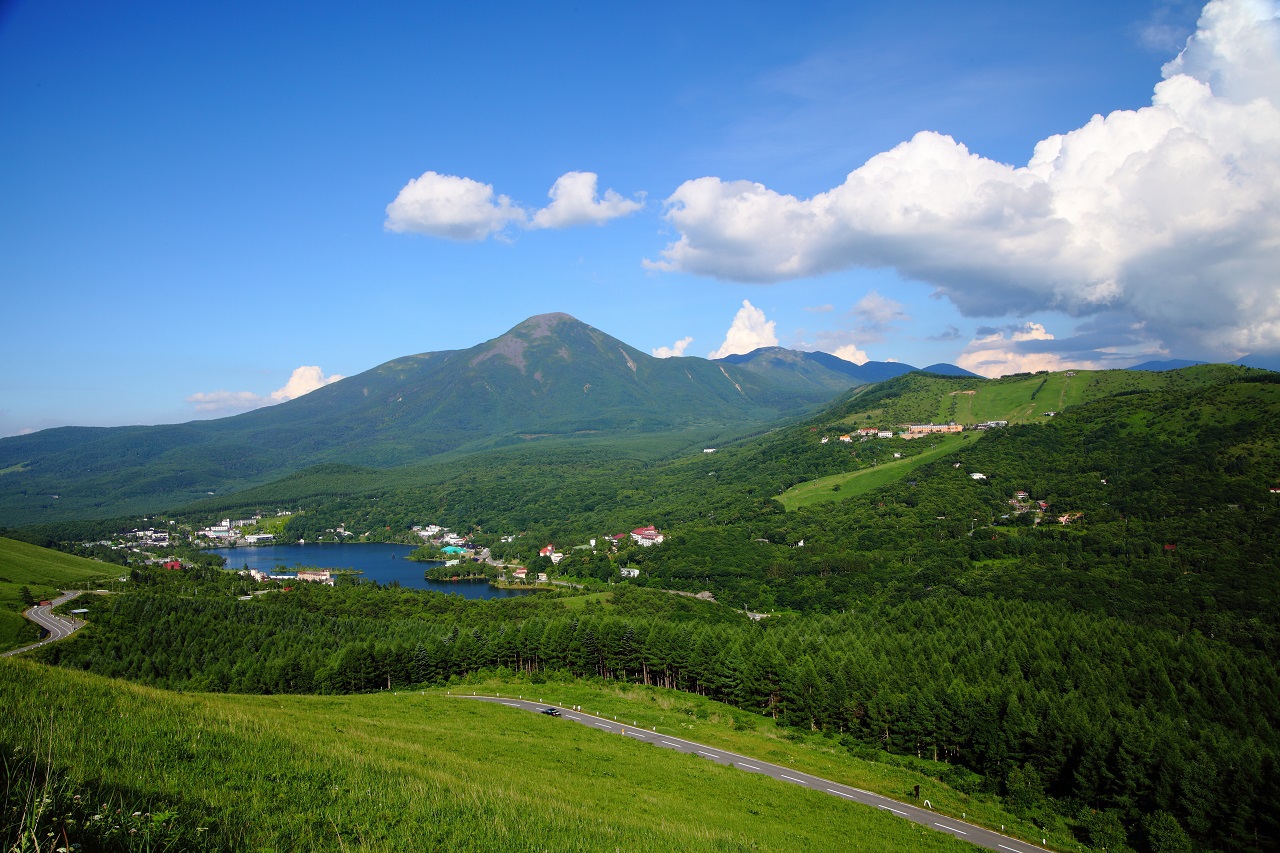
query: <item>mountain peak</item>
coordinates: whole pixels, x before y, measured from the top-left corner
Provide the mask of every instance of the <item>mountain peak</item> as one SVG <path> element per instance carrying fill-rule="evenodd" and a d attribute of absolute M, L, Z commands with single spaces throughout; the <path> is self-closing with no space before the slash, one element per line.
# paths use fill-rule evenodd
<path fill-rule="evenodd" d="M 566 313 L 560 312 L 553 312 L 533 316 L 523 321 L 513 328 L 508 334 L 519 333 L 535 338 L 550 335 L 555 327 L 564 323 L 581 324 L 577 319 Z"/>
<path fill-rule="evenodd" d="M 471 368 L 495 356 L 512 365 L 524 374 L 527 368 L 526 349 L 542 338 L 556 338 L 567 329 L 591 329 L 570 315 L 562 312 L 554 312 L 533 316 L 521 322 L 504 334 L 478 347 L 478 351 L 469 362 Z"/>

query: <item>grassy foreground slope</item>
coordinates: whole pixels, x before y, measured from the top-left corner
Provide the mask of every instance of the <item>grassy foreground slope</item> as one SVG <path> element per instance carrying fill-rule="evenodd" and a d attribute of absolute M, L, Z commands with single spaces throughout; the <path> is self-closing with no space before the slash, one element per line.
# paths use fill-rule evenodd
<path fill-rule="evenodd" d="M 34 599 L 39 600 L 55 596 L 61 589 L 79 586 L 87 581 L 93 581 L 115 574 L 112 567 L 68 554 L 0 537 L 0 651 L 6 651 L 36 640 L 39 636 L 39 629 L 20 615 L 26 606 L 22 592 L 24 586 Z"/>
<path fill-rule="evenodd" d="M 21 661 L 0 660 L 0 704 L 11 711 L 0 719 L 0 750 L 11 768 L 35 756 L 64 780 L 54 810 L 73 810 L 72 797 L 119 806 L 126 821 L 129 809 L 169 819 L 182 850 L 197 840 L 206 849 L 269 850 L 832 850 L 970 850 L 963 842 L 835 798 L 557 720 L 442 695 L 408 691 L 344 697 L 177 694 Z M 7 834 L 15 830 L 13 794 L 3 808 Z"/>

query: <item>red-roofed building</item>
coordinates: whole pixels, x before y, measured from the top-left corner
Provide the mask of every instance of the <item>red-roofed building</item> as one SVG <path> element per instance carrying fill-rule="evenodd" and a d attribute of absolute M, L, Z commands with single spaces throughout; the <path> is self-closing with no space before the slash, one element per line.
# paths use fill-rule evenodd
<path fill-rule="evenodd" d="M 168 570 L 182 570 L 182 562 L 175 560 L 163 562 L 163 567 Z"/>
<path fill-rule="evenodd" d="M 650 525 L 645 527 L 635 529 L 631 532 L 630 536 L 636 543 L 646 547 L 653 545 L 662 543 L 665 537 L 654 526 Z"/>

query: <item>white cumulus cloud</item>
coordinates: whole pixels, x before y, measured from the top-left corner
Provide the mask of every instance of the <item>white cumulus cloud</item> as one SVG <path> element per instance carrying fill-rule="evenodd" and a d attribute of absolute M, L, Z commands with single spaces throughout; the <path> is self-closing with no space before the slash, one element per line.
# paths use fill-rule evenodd
<path fill-rule="evenodd" d="M 767 320 L 763 311 L 753 306 L 749 301 L 744 299 L 743 306 L 736 314 L 724 341 L 718 349 L 708 354 L 708 358 L 715 359 L 734 354 L 745 354 L 762 347 L 778 346 L 778 340 L 775 329 L 776 322 Z"/>
<path fill-rule="evenodd" d="M 601 224 L 644 208 L 643 192 L 635 199 L 628 199 L 608 188 L 601 197 L 597 195 L 598 176 L 592 172 L 572 171 L 558 178 L 548 193 L 552 203 L 533 213 L 507 196 L 495 193 L 494 186 L 467 178 L 428 171 L 404 186 L 386 209 L 385 229 L 395 232 L 413 232 L 458 241 L 478 241 L 501 233 L 510 225 L 533 229 L 555 229 L 586 224 Z"/>
<path fill-rule="evenodd" d="M 427 171 L 418 178 L 410 180 L 386 209 L 385 228 L 397 232 L 415 232 L 453 240 L 477 241 L 499 232 L 512 222 L 524 222 L 528 214 L 504 195 L 496 195 L 492 186 L 468 178 Z"/>
<path fill-rule="evenodd" d="M 285 386 L 271 393 L 272 401 L 281 402 L 297 398 L 326 385 L 336 382 L 345 377 L 337 374 L 325 376 L 320 366 L 300 366 L 294 370 Z"/>
<path fill-rule="evenodd" d="M 536 228 L 559 228 L 587 224 L 602 224 L 612 219 L 627 215 L 643 208 L 643 199 L 627 199 L 611 189 L 606 190 L 602 198 L 597 198 L 598 177 L 595 173 L 573 171 L 560 176 L 547 195 L 552 199 L 551 204 L 535 213 L 529 227 Z"/>
<path fill-rule="evenodd" d="M 864 351 L 860 349 L 854 344 L 848 344 L 836 348 L 830 354 L 855 364 L 861 365 L 870 360 L 868 354 Z"/>
<path fill-rule="evenodd" d="M 863 164 L 834 189 L 803 200 L 752 182 L 706 177 L 684 182 L 666 201 L 666 217 L 681 233 L 648 267 L 741 281 L 774 282 L 854 267 L 894 267 L 906 276 L 932 284 L 967 316 L 1000 316 L 1052 309 L 1078 316 L 1116 308 L 1128 313 L 1169 348 L 1227 355 L 1280 349 L 1280 94 L 1280 5 L 1274 0 L 1211 0 L 1181 54 L 1165 66 L 1149 107 L 1096 116 L 1081 128 L 1040 141 L 1026 166 L 1012 166 L 980 157 L 950 137 L 926 131 Z"/>
<path fill-rule="evenodd" d="M 211 392 L 197 392 L 187 397 L 186 402 L 193 405 L 196 411 L 203 413 L 232 414 L 251 410 L 297 398 L 326 385 L 345 378 L 337 373 L 326 377 L 319 366 L 300 366 L 294 370 L 285 385 L 265 396 L 249 391 L 234 391 L 219 390 Z"/>
<path fill-rule="evenodd" d="M 1072 368 L 1091 369 L 1105 366 L 1086 359 L 1065 357 L 1057 352 L 1026 346 L 1030 342 L 1046 342 L 1055 340 L 1055 336 L 1040 323 L 1028 322 L 1018 329 L 996 331 L 973 340 L 956 360 L 957 366 L 989 378 L 995 378 L 1007 374 L 1045 370 L 1055 371 Z"/>
<path fill-rule="evenodd" d="M 663 358 L 678 357 L 683 356 L 688 346 L 693 342 L 694 338 L 689 335 L 677 341 L 670 347 L 663 346 L 653 349 L 651 352 L 654 357 Z"/>

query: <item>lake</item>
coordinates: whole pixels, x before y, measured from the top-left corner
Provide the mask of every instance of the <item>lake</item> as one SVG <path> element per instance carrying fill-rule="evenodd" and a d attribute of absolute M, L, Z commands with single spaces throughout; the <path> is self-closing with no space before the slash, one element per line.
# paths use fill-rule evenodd
<path fill-rule="evenodd" d="M 397 580 L 402 587 L 430 590 L 454 594 L 473 599 L 494 599 L 529 594 L 531 590 L 500 589 L 492 587 L 485 581 L 436 581 L 424 579 L 425 570 L 435 564 L 410 561 L 405 559 L 417 546 L 379 543 L 348 544 L 344 543 L 313 543 L 304 545 L 288 544 L 209 549 L 209 553 L 226 557 L 226 569 L 241 570 L 245 567 L 271 572 L 281 566 L 283 571 L 293 571 L 299 566 L 335 569 L 354 569 L 362 572 L 362 577 L 385 585 Z"/>

